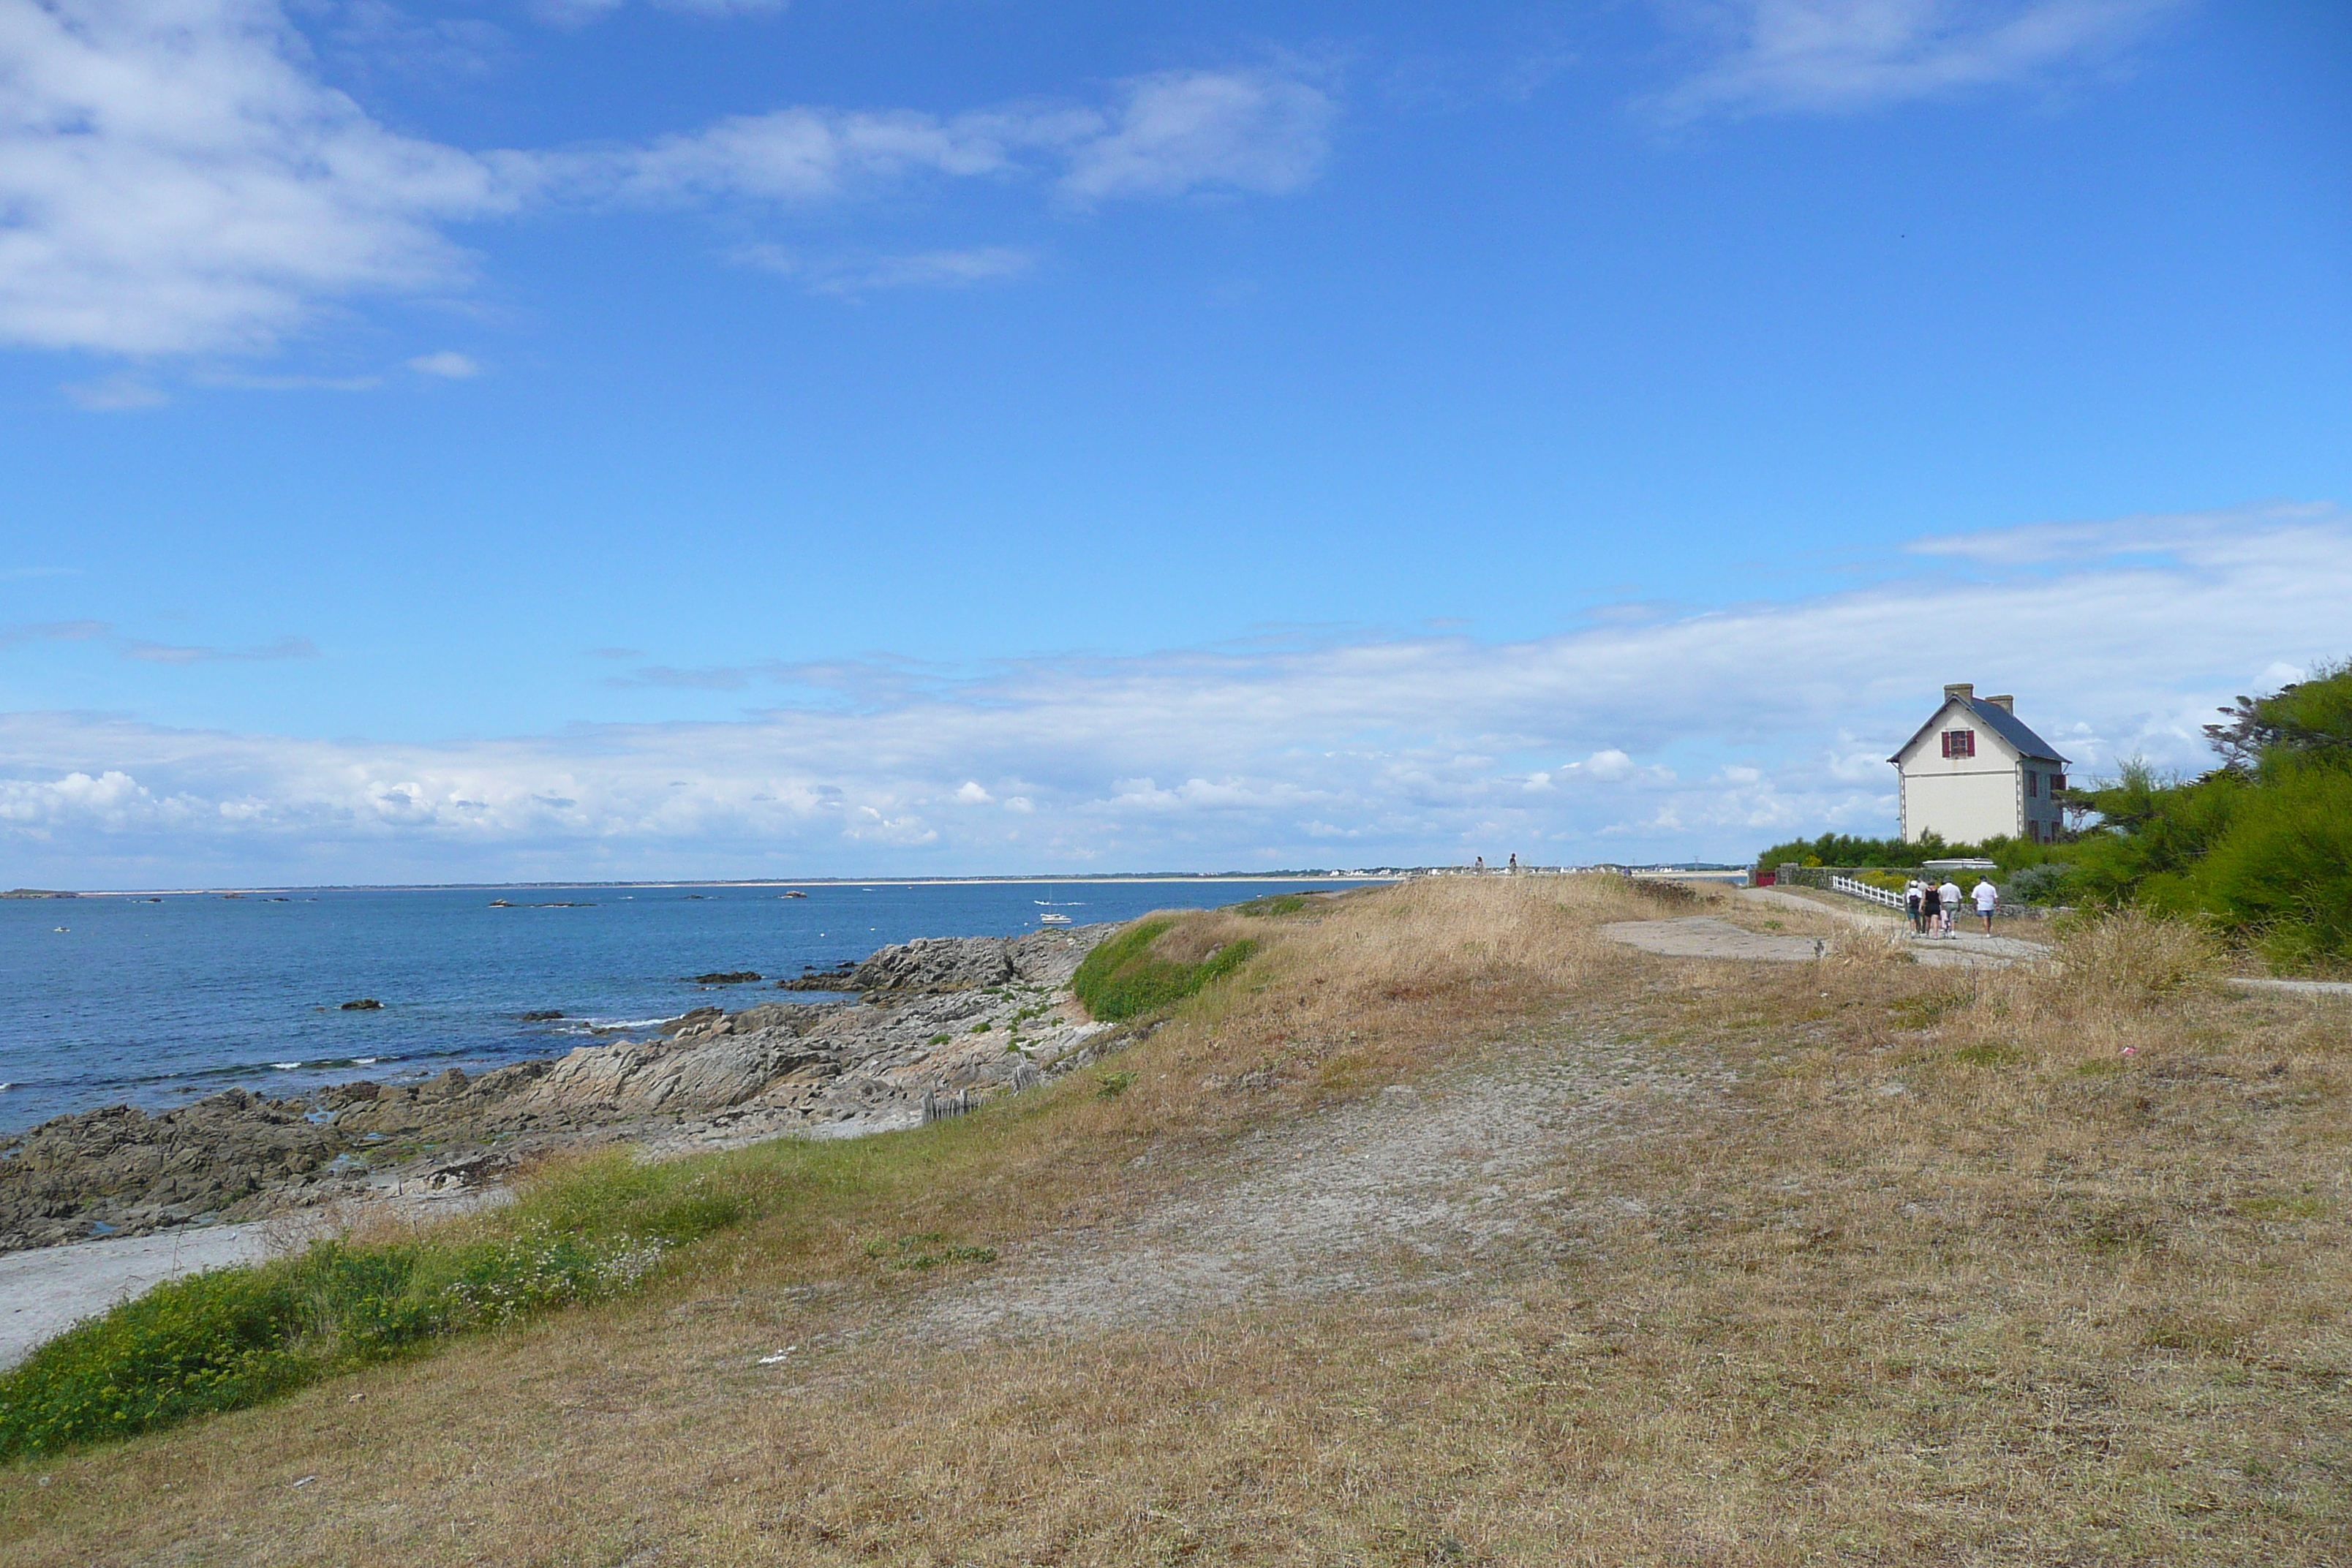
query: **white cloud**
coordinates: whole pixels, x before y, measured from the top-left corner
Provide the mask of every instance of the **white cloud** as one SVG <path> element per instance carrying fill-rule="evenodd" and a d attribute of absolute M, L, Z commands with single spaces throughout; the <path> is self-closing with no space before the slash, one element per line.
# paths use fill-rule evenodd
<path fill-rule="evenodd" d="M 1097 129 L 1073 139 L 1063 190 L 1075 200 L 1090 201 L 1120 196 L 1172 196 L 1208 187 L 1276 194 L 1297 190 L 1316 177 L 1327 155 L 1335 104 L 1322 90 L 1303 81 L 1265 73 L 1193 70 L 1160 73 L 1123 83 L 1123 97 Z"/>
<path fill-rule="evenodd" d="M 1713 62 L 1664 98 L 1658 106 L 1678 118 L 1710 111 L 1845 112 L 1981 88 L 2040 81 L 2064 68 L 2100 65 L 2112 58 L 2183 0 L 1719 0 L 1700 4 L 1674 0 L 1668 9 L 1708 33 L 1717 53 Z"/>
<path fill-rule="evenodd" d="M 955 115 L 793 106 L 625 145 L 475 153 L 392 132 L 315 75 L 307 44 L 274 0 L 0 0 L 0 342 L 138 356 L 265 353 L 343 300 L 373 295 L 410 296 L 463 287 L 474 266 L 444 226 L 541 205 L 810 205 L 867 197 L 924 180 L 991 180 L 1053 190 L 1079 204 L 1216 189 L 1277 194 L 1299 188 L 1320 169 L 1335 106 L 1321 89 L 1265 70 L 1173 71 L 1118 83 L 1105 105 L 1024 103 Z M 840 292 L 1011 277 L 1034 264 L 1030 252 L 982 246 L 845 262 L 789 264 L 817 289 Z M 159 395 L 141 381 L 103 380 L 67 389 L 86 406 L 120 409 Z M 377 7 L 348 24 L 370 37 L 404 26 Z M 463 356 L 446 351 L 408 362 L 424 374 L 448 374 Z M 677 0 L 688 10 L 744 9 L 733 0 Z M 450 47 L 488 47 L 497 40 L 466 32 Z M 788 258 L 786 251 L 752 247 L 747 259 Z"/>
<path fill-rule="evenodd" d="M 496 210 L 503 201 L 487 166 L 461 152 L 388 132 L 298 64 L 304 47 L 272 0 L 0 0 L 0 340 L 42 348 L 94 349 L 132 355 L 262 349 L 312 318 L 322 300 L 355 294 L 445 288 L 465 278 L 467 259 L 436 226 L 442 220 Z"/>
<path fill-rule="evenodd" d="M 962 682 L 843 667 L 746 666 L 745 686 L 793 693 L 829 683 L 859 700 L 772 709 L 742 721 L 572 728 L 554 734 L 436 746 L 168 731 L 120 719 L 50 714 L 0 715 L 2 842 L 29 880 L 202 880 L 215 864 L 248 878 L 361 880 L 797 868 L 874 875 L 894 870 L 1251 864 L 1343 837 L 1353 860 L 1736 857 L 1794 831 L 1885 832 L 1892 826 L 1891 774 L 1884 762 L 1950 679 L 2017 693 L 2020 713 L 2091 774 L 2137 751 L 2168 766 L 2200 766 L 2210 708 L 2285 669 L 2352 652 L 2340 606 L 2352 597 L 2352 517 L 2272 507 L 2161 520 L 2166 554 L 2110 550 L 2130 529 L 2086 530 L 2074 559 L 1979 546 L 1975 559 L 2034 558 L 1958 582 L 1940 549 L 1915 552 L 1926 569 L 1844 593 L 1499 645 L 1453 636 L 1103 659 L 1025 660 Z M 1965 647 L 1924 648 L 1906 633 L 1925 616 L 1973 628 Z M 103 624 L 68 622 L 0 637 L 105 639 Z"/>
<path fill-rule="evenodd" d="M 737 247 L 728 253 L 730 259 L 801 279 L 811 292 L 852 299 L 869 291 L 912 287 L 958 287 L 1020 277 L 1035 268 L 1035 252 L 1017 247 L 992 247 L 856 258 L 803 257 L 783 247 L 763 243 Z"/>
<path fill-rule="evenodd" d="M 1161 73 L 1120 82 L 1108 106 L 1022 103 L 945 117 L 915 110 L 856 111 L 806 105 L 725 119 L 698 132 L 667 134 L 642 146 L 588 147 L 509 156 L 502 169 L 552 199 L 661 205 L 741 198 L 799 205 L 868 195 L 923 176 L 1013 180 L 1051 174 L 1064 195 L 1081 204 L 1122 197 L 1173 197 L 1209 188 L 1282 195 L 1312 181 L 1326 159 L 1336 105 L 1325 91 L 1304 81 L 1263 71 L 1199 69 Z"/>
<path fill-rule="evenodd" d="M 412 358 L 405 362 L 406 368 L 422 375 L 448 379 L 468 379 L 481 374 L 482 367 L 476 360 L 461 353 L 445 350 Z"/>
<path fill-rule="evenodd" d="M 1611 748 L 1593 752 L 1580 763 L 1570 764 L 1562 771 L 1606 782 L 1622 780 L 1631 775 L 1636 770 L 1633 758 L 1621 749 Z"/>

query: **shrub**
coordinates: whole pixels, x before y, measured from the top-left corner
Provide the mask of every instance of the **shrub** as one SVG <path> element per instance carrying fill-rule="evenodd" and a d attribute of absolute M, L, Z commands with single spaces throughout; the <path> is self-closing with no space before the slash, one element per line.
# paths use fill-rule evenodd
<path fill-rule="evenodd" d="M 2188 898 L 2254 939 L 2273 964 L 2290 969 L 2352 959 L 2352 770 L 2332 764 L 2298 763 L 2276 766 L 2262 787 L 2245 792 L 2228 830 L 2185 880 Z"/>
<path fill-rule="evenodd" d="M 2028 904 L 2043 905 L 2060 901 L 2068 878 L 2068 868 L 2060 863 L 2047 862 L 2023 868 L 2009 877 L 2002 892 L 2009 900 Z"/>
<path fill-rule="evenodd" d="M 2145 1004 L 2211 984 L 2224 972 L 2223 955 L 2214 938 L 2199 925 L 2136 907 L 2110 913 L 2069 921 L 2058 930 L 2057 954 L 2074 984 L 2121 1002 Z"/>
<path fill-rule="evenodd" d="M 1117 1021 L 1171 1006 L 1239 967 L 1255 952 L 1258 943 L 1248 938 L 1216 942 L 1193 957 L 1202 937 L 1215 932 L 1214 918 L 1150 916 L 1097 946 L 1082 963 L 1072 979 L 1072 989 L 1096 1020 Z"/>

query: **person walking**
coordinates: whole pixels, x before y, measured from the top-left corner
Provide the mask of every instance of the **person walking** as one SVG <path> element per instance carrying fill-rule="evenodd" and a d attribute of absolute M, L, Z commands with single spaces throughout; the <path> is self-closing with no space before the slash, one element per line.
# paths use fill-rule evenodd
<path fill-rule="evenodd" d="M 1983 877 L 1972 890 L 1976 911 L 1982 918 L 1987 936 L 1991 935 L 1999 895 L 1997 888 L 1991 883 L 1989 877 Z"/>
<path fill-rule="evenodd" d="M 1940 922 L 1941 910 L 1940 887 L 1930 882 L 1923 888 L 1921 899 L 1922 933 L 1931 936 L 1937 934 Z"/>
<path fill-rule="evenodd" d="M 1952 937 L 1956 913 L 1961 906 L 1962 892 L 1954 877 L 1948 873 L 1938 889 L 1942 923 L 1942 934 L 1947 938 Z"/>
<path fill-rule="evenodd" d="M 1916 878 L 1906 880 L 1905 893 L 1906 904 L 1909 921 L 1916 935 L 1922 931 L 1922 912 L 1924 888 L 1919 880 Z"/>

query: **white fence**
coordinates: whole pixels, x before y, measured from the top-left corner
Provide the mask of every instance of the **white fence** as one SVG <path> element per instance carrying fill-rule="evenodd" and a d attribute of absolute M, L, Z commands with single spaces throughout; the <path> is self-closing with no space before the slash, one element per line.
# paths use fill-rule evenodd
<path fill-rule="evenodd" d="M 1906 898 L 1901 894 L 1843 876 L 1833 876 L 1831 879 L 1832 889 L 1901 910 L 1906 910 Z"/>

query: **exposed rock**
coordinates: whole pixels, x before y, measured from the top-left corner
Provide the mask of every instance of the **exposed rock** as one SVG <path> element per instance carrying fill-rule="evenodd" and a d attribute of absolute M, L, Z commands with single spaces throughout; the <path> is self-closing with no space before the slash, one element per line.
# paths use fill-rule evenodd
<path fill-rule="evenodd" d="M 984 938 L 923 939 L 882 949 L 856 967 L 850 978 L 855 988 L 861 991 L 960 990 L 1000 985 L 1013 977 L 1013 970 L 1004 939 Z"/>
<path fill-rule="evenodd" d="M 837 1136 L 919 1124 L 925 1095 L 960 1094 L 961 1105 L 1025 1087 L 1090 1060 L 1100 1031 L 1065 994 L 1082 955 L 1115 927 L 1045 931 L 1013 939 L 949 939 L 885 948 L 851 972 L 864 996 L 856 1002 L 768 1002 L 731 1013 L 703 1005 L 663 1025 L 656 1038 L 601 1043 L 471 1077 L 457 1068 L 404 1086 L 357 1080 L 320 1090 L 311 1100 L 268 1102 L 236 1089 L 156 1117 L 124 1106 L 55 1120 L 0 1146 L 0 1251 L 80 1239 L 98 1223 L 136 1234 L 212 1215 L 244 1218 L 274 1205 L 315 1203 L 401 1184 L 436 1192 L 489 1181 L 521 1157 L 585 1141 L 622 1137 L 656 1150 L 724 1146 L 780 1135 Z"/>
<path fill-rule="evenodd" d="M 85 1238 L 99 1226 L 135 1235 L 211 1214 L 236 1216 L 242 1205 L 327 1163 L 346 1146 L 341 1131 L 308 1121 L 299 1102 L 268 1102 L 242 1089 L 232 1089 L 157 1116 L 122 1105 L 53 1120 L 0 1145 L 0 1251 Z"/>
<path fill-rule="evenodd" d="M 776 985 L 778 989 L 845 993 L 856 989 L 854 977 L 856 966 L 845 962 L 833 969 L 822 971 L 812 969 L 796 977 L 777 981 Z"/>
<path fill-rule="evenodd" d="M 520 1016 L 520 1021 L 527 1023 L 546 1022 L 562 1019 L 565 1016 L 563 1012 L 557 1010 L 535 1010 L 523 1013 Z"/>
<path fill-rule="evenodd" d="M 381 1001 L 372 998 L 361 998 L 341 1003 L 339 1010 L 352 1011 L 382 1010 L 383 1005 Z"/>
<path fill-rule="evenodd" d="M 704 984 L 736 984 L 760 982 L 763 977 L 760 973 L 751 971 L 737 971 L 733 972 L 713 972 L 693 977 L 694 983 Z"/>
<path fill-rule="evenodd" d="M 994 938 L 925 939 L 882 949 L 849 973 L 850 985 L 862 992 L 940 991 L 994 987 L 1017 979 L 1032 984 L 1064 984 L 1105 928 L 1090 927 L 1042 931 L 1013 939 Z"/>

